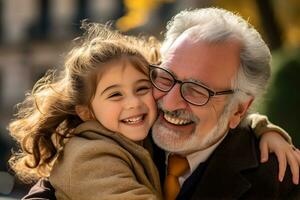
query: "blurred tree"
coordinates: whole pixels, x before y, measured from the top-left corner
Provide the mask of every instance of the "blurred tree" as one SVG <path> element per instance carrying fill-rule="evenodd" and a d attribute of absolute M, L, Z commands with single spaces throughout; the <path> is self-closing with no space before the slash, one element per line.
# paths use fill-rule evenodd
<path fill-rule="evenodd" d="M 74 21 L 75 27 L 74 25 L 75 31 L 76 33 L 81 32 L 80 25 L 80 21 L 85 19 L 89 18 L 88 11 L 88 1 L 86 0 L 77 0 L 76 2 L 77 4 L 76 9 L 77 7 L 76 17 L 75 15 Z"/>
<path fill-rule="evenodd" d="M 237 12 L 250 21 L 250 23 L 254 25 L 262 35 L 272 50 L 281 47 L 295 48 L 299 47 L 300 41 L 300 0 L 284 0 L 286 1 L 279 0 L 246 0 L 242 1 L 230 0 L 214 0 L 214 6 L 221 7 L 232 11 Z"/>
<path fill-rule="evenodd" d="M 298 48 L 300 44 L 300 1 L 298 0 L 288 0 L 284 1 L 280 0 L 273 0 L 274 2 L 274 6 L 276 13 L 278 17 L 277 18 L 283 29 L 285 34 L 284 35 L 284 47 L 287 48 Z"/>
<path fill-rule="evenodd" d="M 47 39 L 50 27 L 50 15 L 49 10 L 50 0 L 40 0 L 39 2 L 38 0 L 39 6 L 39 12 L 40 16 L 38 19 L 37 23 L 32 26 L 29 31 L 31 39 Z"/>
<path fill-rule="evenodd" d="M 274 75 L 272 83 L 268 93 L 266 96 L 267 101 L 265 107 L 265 111 L 268 116 L 272 122 L 278 124 L 288 131 L 292 137 L 295 145 L 300 146 L 300 121 L 298 117 L 300 110 L 300 91 L 299 93 L 300 81 L 299 77 L 300 71 L 300 53 L 298 53 L 298 56 L 294 56 L 289 58 L 279 67 L 278 71 Z"/>
<path fill-rule="evenodd" d="M 274 11 L 272 3 L 272 1 L 268 0 L 255 0 L 256 2 L 261 21 L 261 24 L 267 37 L 269 47 L 272 49 L 278 49 L 282 46 L 282 42 L 283 32 L 282 32 Z"/>
<path fill-rule="evenodd" d="M 164 2 L 173 2 L 173 0 L 127 0 L 123 0 L 126 9 L 126 13 L 124 16 L 117 20 L 116 24 L 117 28 L 121 30 L 122 31 L 127 31 L 134 28 L 144 25 L 149 19 L 151 12 Z"/>
<path fill-rule="evenodd" d="M 3 4 L 1 0 L 0 3 L 0 43 L 1 43 L 3 39 L 2 40 L 3 35 L 2 37 L 3 27 L 3 9 L 2 11 L 3 7 Z"/>

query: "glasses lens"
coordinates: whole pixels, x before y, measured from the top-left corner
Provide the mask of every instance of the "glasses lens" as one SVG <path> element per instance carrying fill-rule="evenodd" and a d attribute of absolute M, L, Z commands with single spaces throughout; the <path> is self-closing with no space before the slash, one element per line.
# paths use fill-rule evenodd
<path fill-rule="evenodd" d="M 189 82 L 185 82 L 182 86 L 181 90 L 182 94 L 183 97 L 189 102 L 196 105 L 203 105 L 207 102 L 209 98 L 209 94 L 208 90 L 201 86 L 194 83 Z"/>
<path fill-rule="evenodd" d="M 150 72 L 150 77 L 151 81 L 156 88 L 162 91 L 169 91 L 172 87 L 174 83 L 174 80 L 171 74 L 166 71 L 162 69 L 157 68 L 153 68 Z"/>

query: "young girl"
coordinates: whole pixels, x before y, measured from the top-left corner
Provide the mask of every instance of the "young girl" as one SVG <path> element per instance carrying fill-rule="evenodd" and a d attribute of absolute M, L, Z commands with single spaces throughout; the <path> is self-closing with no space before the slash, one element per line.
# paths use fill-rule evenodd
<path fill-rule="evenodd" d="M 55 196 L 59 199 L 161 199 L 161 192 L 158 172 L 147 150 L 142 147 L 142 142 L 146 137 L 156 117 L 157 108 L 152 93 L 152 87 L 147 75 L 148 71 L 148 62 L 146 58 L 150 61 L 150 52 L 157 48 L 158 43 L 153 40 L 139 39 L 133 37 L 125 36 L 95 24 L 86 24 L 87 33 L 82 39 L 81 43 L 71 51 L 66 59 L 64 72 L 60 77 L 46 76 L 36 84 L 32 92 L 27 98 L 20 109 L 19 119 L 10 125 L 10 132 L 21 142 L 24 152 L 14 164 L 15 171 L 24 177 L 29 175 L 50 176 L 49 180 L 55 189 Z"/>
<path fill-rule="evenodd" d="M 73 49 L 66 58 L 63 73 L 57 77 L 53 74 L 48 74 L 35 85 L 32 92 L 19 107 L 18 118 L 10 124 L 9 130 L 22 146 L 22 151 L 15 154 L 10 163 L 19 177 L 28 180 L 47 176 L 54 188 L 57 199 L 162 199 L 158 172 L 149 153 L 144 147 L 148 143 L 145 139 L 151 126 L 156 118 L 156 106 L 152 94 L 152 87 L 148 77 L 148 62 L 156 62 L 158 58 L 157 50 L 159 44 L 153 40 L 124 36 L 117 32 L 96 24 L 86 24 L 87 33 L 78 42 L 78 46 Z"/>

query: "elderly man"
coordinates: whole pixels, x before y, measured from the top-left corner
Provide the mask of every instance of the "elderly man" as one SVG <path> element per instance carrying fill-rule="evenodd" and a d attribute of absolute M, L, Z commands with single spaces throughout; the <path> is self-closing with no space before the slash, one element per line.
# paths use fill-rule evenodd
<path fill-rule="evenodd" d="M 240 17 L 222 9 L 211 8 L 182 12 L 175 16 L 168 27 L 165 40 L 162 46 L 162 63 L 158 66 L 153 66 L 150 71 L 150 78 L 155 87 L 154 94 L 160 109 L 159 117 L 152 129 L 152 136 L 155 143 L 167 152 L 168 160 L 168 170 L 165 182 L 165 188 L 166 199 L 219 199 L 300 199 L 300 187 L 292 184 L 290 173 L 287 173 L 283 182 L 277 181 L 277 167 L 276 159 L 272 155 L 267 163 L 263 164 L 259 163 L 259 149 L 257 141 L 250 128 L 241 124 L 247 115 L 250 106 L 255 99 L 264 92 L 270 75 L 270 51 L 258 32 Z M 186 158 L 188 164 L 183 164 Z M 173 170 L 173 165 L 179 169 Z M 157 166 L 163 166 L 162 162 Z M 181 187 L 180 192 L 177 186 Z"/>
<path fill-rule="evenodd" d="M 159 116 L 152 129 L 152 137 L 155 144 L 154 150 L 154 159 L 160 171 L 161 180 L 164 185 L 165 199 L 279 199 L 291 197 L 300 198 L 299 187 L 292 183 L 290 170 L 287 172 L 283 181 L 278 181 L 278 164 L 275 156 L 271 155 L 267 163 L 261 164 L 259 160 L 259 152 L 258 143 L 249 125 L 242 126 L 242 122 L 246 117 L 251 104 L 264 90 L 270 75 L 270 51 L 256 30 L 240 17 L 222 9 L 210 8 L 182 12 L 175 16 L 168 27 L 165 40 L 162 46 L 162 64 L 150 67 L 150 78 L 155 88 L 154 93 L 160 111 Z M 47 181 L 40 181 L 25 199 L 55 199 L 52 187 Z M 287 159 L 295 173 L 296 181 L 298 181 L 298 166 L 293 153 L 287 153 Z"/>

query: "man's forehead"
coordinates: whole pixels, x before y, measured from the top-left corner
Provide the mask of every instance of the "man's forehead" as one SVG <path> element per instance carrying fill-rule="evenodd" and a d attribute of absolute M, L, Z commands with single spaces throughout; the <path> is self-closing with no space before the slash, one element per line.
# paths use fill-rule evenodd
<path fill-rule="evenodd" d="M 196 38 L 192 33 L 186 31 L 183 33 L 177 38 L 176 39 L 170 47 L 168 52 L 172 53 L 174 51 L 179 50 L 177 49 L 183 50 L 187 50 L 191 48 L 195 48 L 200 41 L 197 39 Z"/>
<path fill-rule="evenodd" d="M 190 36 L 184 33 L 178 37 L 169 48 L 165 53 L 165 55 L 163 55 L 162 62 L 162 66 L 168 68 L 170 63 L 171 64 L 178 62 L 192 62 L 195 58 L 193 53 L 191 52 L 196 53 L 195 50 L 197 45 L 197 41 L 193 38 L 187 36 Z"/>
<path fill-rule="evenodd" d="M 240 62 L 239 54 L 240 52 L 240 45 L 238 41 L 227 41 L 215 43 L 206 42 L 206 41 L 197 40 L 189 34 L 184 34 L 176 39 L 174 43 L 170 46 L 169 50 L 165 56 L 162 61 L 162 67 L 166 68 L 172 71 L 178 77 L 182 79 L 191 79 L 200 81 L 204 84 L 213 87 L 219 87 L 222 82 L 227 85 L 228 84 L 228 80 L 232 80 L 233 77 L 237 72 Z M 215 84 L 211 85 L 211 79 L 218 79 Z"/>

